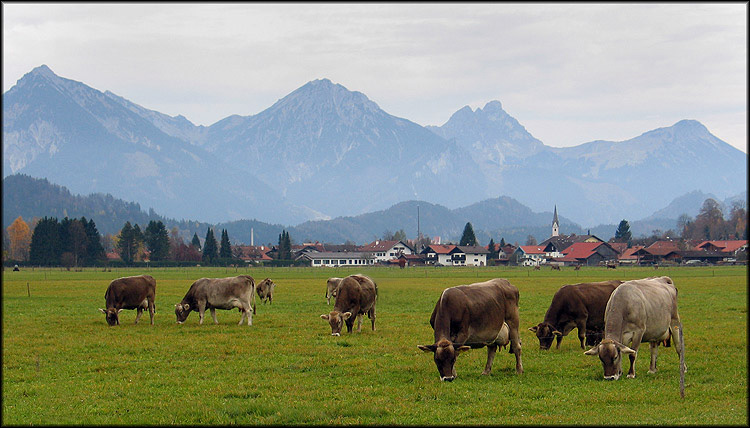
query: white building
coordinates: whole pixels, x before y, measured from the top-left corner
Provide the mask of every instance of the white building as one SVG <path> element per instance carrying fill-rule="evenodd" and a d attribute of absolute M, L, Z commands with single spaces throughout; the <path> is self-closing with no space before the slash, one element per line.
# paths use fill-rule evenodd
<path fill-rule="evenodd" d="M 402 254 L 408 255 L 413 254 L 412 249 L 402 241 L 397 241 L 393 240 L 389 241 L 383 241 L 377 240 L 373 242 L 358 248 L 358 251 L 363 252 L 371 253 L 373 259 L 377 262 L 386 262 L 390 260 L 398 258 Z"/>
<path fill-rule="evenodd" d="M 361 252 L 305 252 L 299 258 L 310 260 L 312 267 L 332 267 L 373 265 L 375 261 L 371 253 Z"/>

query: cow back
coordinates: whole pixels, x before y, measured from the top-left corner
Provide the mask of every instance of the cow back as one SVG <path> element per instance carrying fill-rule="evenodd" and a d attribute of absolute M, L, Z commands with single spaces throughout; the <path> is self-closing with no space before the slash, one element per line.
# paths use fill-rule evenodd
<path fill-rule="evenodd" d="M 342 279 L 339 286 L 333 310 L 341 313 L 350 312 L 354 315 L 366 312 L 374 306 L 377 296 L 377 286 L 370 278 L 363 275 L 351 275 Z"/>
<path fill-rule="evenodd" d="M 586 318 L 587 329 L 604 330 L 604 315 L 607 303 L 614 289 L 623 282 L 618 280 L 609 281 L 563 285 L 555 294 L 543 320 L 561 330 L 566 323 L 574 321 L 580 317 Z"/>
<path fill-rule="evenodd" d="M 111 281 L 105 293 L 105 302 L 107 309 L 113 308 L 120 309 L 134 309 L 140 306 L 144 300 L 150 299 L 153 302 L 155 298 L 156 281 L 151 275 L 140 275 L 138 276 L 123 277 Z"/>
<path fill-rule="evenodd" d="M 197 301 L 202 301 L 206 302 L 208 307 L 225 308 L 232 300 L 239 299 L 247 303 L 254 299 L 255 283 L 253 278 L 248 275 L 240 275 L 235 277 L 219 278 L 200 278 L 193 283 L 183 299 L 182 304 L 186 303 L 195 308 Z"/>

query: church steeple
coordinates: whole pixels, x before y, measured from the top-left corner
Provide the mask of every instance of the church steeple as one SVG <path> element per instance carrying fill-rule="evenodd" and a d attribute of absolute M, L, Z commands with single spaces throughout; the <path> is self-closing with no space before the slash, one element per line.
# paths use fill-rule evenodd
<path fill-rule="evenodd" d="M 556 204 L 554 208 L 554 213 L 552 225 L 552 237 L 556 237 L 559 236 L 559 224 L 557 212 L 556 208 Z"/>

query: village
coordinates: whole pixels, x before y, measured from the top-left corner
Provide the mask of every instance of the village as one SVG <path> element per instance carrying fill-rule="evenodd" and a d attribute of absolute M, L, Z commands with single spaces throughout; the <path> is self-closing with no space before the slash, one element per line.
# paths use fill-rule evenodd
<path fill-rule="evenodd" d="M 363 246 L 323 244 L 319 242 L 291 245 L 293 260 L 314 267 L 370 266 L 379 265 L 404 267 L 415 266 L 494 266 L 502 265 L 558 268 L 564 266 L 606 266 L 611 268 L 621 265 L 698 265 L 747 263 L 747 240 L 658 240 L 647 246 L 641 245 L 628 246 L 627 242 L 614 242 L 614 238 L 608 242 L 594 235 L 560 234 L 556 208 L 551 230 L 551 236 L 537 245 L 514 245 L 505 243 L 491 244 L 495 247 L 443 244 L 434 238 L 430 244 L 418 246 L 414 240 L 376 240 Z M 237 245 L 235 249 L 239 259 L 248 264 L 257 264 L 273 261 L 278 251 L 276 246 Z"/>

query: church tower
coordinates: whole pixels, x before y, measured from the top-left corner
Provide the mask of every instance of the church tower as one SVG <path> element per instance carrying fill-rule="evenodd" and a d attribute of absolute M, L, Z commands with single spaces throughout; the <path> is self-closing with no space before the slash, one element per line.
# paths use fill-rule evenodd
<path fill-rule="evenodd" d="M 559 224 L 557 212 L 555 204 L 552 226 L 552 237 L 556 237 L 559 236 Z"/>

